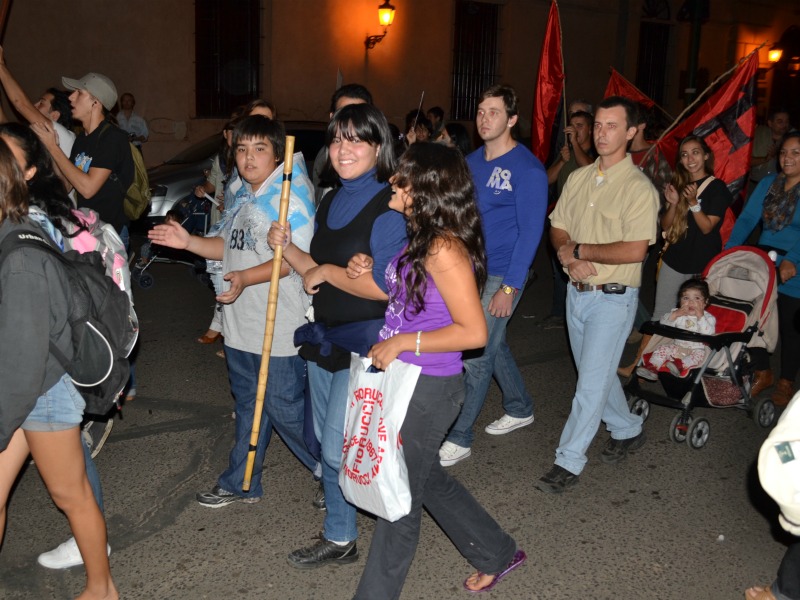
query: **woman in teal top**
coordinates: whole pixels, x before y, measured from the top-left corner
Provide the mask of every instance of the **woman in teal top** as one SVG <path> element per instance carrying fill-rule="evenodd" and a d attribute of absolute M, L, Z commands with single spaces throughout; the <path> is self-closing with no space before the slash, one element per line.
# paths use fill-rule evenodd
<path fill-rule="evenodd" d="M 794 394 L 794 381 L 800 366 L 800 331 L 798 323 L 800 319 L 800 279 L 797 275 L 797 266 L 800 261 L 800 211 L 796 211 L 800 198 L 800 131 L 787 133 L 781 142 L 778 155 L 779 173 L 765 177 L 757 186 L 737 221 L 726 248 L 744 243 L 755 227 L 761 222 L 762 231 L 757 244 L 776 251 L 779 282 L 778 293 L 779 328 L 781 343 L 781 374 L 772 396 L 775 405 L 785 406 Z M 751 349 L 751 355 L 756 373 L 755 379 L 764 378 L 771 382 L 772 376 L 766 351 L 762 349 Z"/>

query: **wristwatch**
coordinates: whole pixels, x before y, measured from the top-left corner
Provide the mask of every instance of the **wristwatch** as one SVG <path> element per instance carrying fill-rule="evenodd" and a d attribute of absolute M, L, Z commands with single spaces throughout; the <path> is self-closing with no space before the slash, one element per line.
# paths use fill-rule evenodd
<path fill-rule="evenodd" d="M 500 288 L 503 293 L 507 295 L 514 295 L 517 293 L 517 289 L 511 286 L 504 284 L 502 284 Z"/>
<path fill-rule="evenodd" d="M 581 245 L 579 243 L 574 246 L 573 251 L 573 256 L 576 260 L 580 260 L 580 254 L 579 250 Z"/>
<path fill-rule="evenodd" d="M 697 197 L 697 201 L 695 205 L 689 207 L 690 212 L 699 212 L 702 210 L 701 207 L 701 199 Z"/>

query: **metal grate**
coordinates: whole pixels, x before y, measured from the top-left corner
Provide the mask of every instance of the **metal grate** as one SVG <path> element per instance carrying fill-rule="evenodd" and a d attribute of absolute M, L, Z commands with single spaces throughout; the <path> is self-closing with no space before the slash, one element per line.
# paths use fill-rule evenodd
<path fill-rule="evenodd" d="M 195 0 L 196 116 L 225 118 L 229 117 L 233 109 L 258 97 L 259 80 L 260 24 L 260 0 Z"/>
<path fill-rule="evenodd" d="M 450 119 L 457 120 L 470 120 L 475 117 L 478 101 L 482 91 L 495 83 L 497 74 L 499 59 L 498 49 L 500 4 L 460 0 L 455 3 L 455 28 L 453 58 L 453 68 Z"/>

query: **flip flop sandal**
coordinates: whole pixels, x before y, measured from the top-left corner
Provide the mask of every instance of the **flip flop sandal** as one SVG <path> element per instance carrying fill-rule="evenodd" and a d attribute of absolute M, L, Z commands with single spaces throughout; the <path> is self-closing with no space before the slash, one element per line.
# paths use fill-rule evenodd
<path fill-rule="evenodd" d="M 220 332 L 217 336 L 211 337 L 206 334 L 196 340 L 199 344 L 211 344 L 222 341 L 223 337 Z"/>
<path fill-rule="evenodd" d="M 477 590 L 474 590 L 468 587 L 467 583 L 469 579 L 465 580 L 463 586 L 468 592 L 475 593 L 487 592 L 493 589 L 502 578 L 522 564 L 527 558 L 526 553 L 522 550 L 517 550 L 512 560 L 502 572 L 495 574 L 491 582 L 487 586 Z M 479 572 L 479 576 L 485 575 Z"/>

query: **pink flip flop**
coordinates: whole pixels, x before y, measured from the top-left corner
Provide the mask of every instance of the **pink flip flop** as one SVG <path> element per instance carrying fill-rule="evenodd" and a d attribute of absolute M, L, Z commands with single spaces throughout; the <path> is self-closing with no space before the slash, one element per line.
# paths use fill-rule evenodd
<path fill-rule="evenodd" d="M 490 584 L 483 588 L 478 590 L 470 589 L 467 585 L 467 580 L 465 580 L 463 586 L 468 592 L 475 593 L 487 592 L 493 589 L 502 578 L 522 564 L 527 558 L 526 553 L 522 550 L 517 550 L 513 557 L 512 561 L 508 565 L 502 572 L 495 574 Z M 484 575 L 482 572 L 480 575 Z"/>

